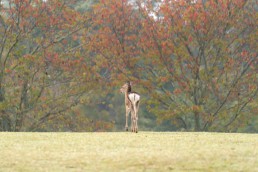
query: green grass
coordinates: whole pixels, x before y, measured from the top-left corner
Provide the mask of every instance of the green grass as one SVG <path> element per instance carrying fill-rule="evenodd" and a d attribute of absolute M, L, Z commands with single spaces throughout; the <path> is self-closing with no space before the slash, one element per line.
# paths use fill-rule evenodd
<path fill-rule="evenodd" d="M 236 134 L 214 133 L 177 133 L 141 132 L 137 134 L 133 133 L 119 132 L 111 133 L 0 133 L 0 171 L 24 171 L 28 172 L 41 171 L 109 171 L 113 172 L 118 171 L 181 171 L 237 171 L 249 172 L 258 171 L 258 134 Z"/>

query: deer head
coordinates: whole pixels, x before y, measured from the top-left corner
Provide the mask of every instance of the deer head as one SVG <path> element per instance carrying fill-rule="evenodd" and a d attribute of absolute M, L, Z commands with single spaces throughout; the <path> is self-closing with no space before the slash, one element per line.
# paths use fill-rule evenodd
<path fill-rule="evenodd" d="M 120 88 L 120 92 L 123 93 L 127 92 L 131 92 L 131 83 L 132 82 L 128 81 Z"/>

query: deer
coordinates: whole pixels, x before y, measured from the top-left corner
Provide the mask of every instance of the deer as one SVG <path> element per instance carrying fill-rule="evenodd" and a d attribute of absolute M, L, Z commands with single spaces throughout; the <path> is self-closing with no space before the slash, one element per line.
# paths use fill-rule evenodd
<path fill-rule="evenodd" d="M 120 88 L 120 92 L 125 94 L 125 99 L 126 119 L 125 130 L 128 131 L 128 118 L 130 112 L 131 114 L 131 132 L 133 132 L 137 133 L 138 131 L 138 113 L 140 100 L 140 96 L 137 92 L 133 92 L 132 90 L 131 83 L 132 82 L 128 81 Z"/>

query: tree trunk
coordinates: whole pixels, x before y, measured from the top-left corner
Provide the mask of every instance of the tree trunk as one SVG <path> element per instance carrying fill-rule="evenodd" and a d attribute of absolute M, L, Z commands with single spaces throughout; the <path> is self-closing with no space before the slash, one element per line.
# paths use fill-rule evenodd
<path fill-rule="evenodd" d="M 21 96 L 19 108 L 20 112 L 16 114 L 15 127 L 14 129 L 16 132 L 21 131 L 22 125 L 23 127 L 24 114 L 25 113 L 21 112 L 29 107 L 28 98 L 28 93 L 27 95 L 28 87 L 28 80 L 26 79 L 23 84 L 23 86 Z"/>
<path fill-rule="evenodd" d="M 1 86 L 0 84 L 0 102 L 3 102 L 5 99 L 4 94 L 4 90 Z"/>
<path fill-rule="evenodd" d="M 2 84 L 3 78 L 2 80 L 2 75 L 0 72 L 0 102 L 3 102 L 5 100 L 4 89 L 2 86 Z"/>
<path fill-rule="evenodd" d="M 194 131 L 200 131 L 200 117 L 198 113 L 199 112 L 194 112 L 194 116 L 195 124 L 194 128 L 195 126 Z"/>
<path fill-rule="evenodd" d="M 17 114 L 17 118 L 16 118 L 14 131 L 17 132 L 21 131 L 23 121 L 22 114 Z"/>
<path fill-rule="evenodd" d="M 11 131 L 11 120 L 7 114 L 6 113 L 4 109 L 0 109 L 1 110 L 0 113 L 0 131 Z M 2 86 L 2 74 L 0 74 L 0 103 L 4 102 L 5 98 L 5 94 L 4 89 Z"/>
<path fill-rule="evenodd" d="M 11 120 L 8 115 L 6 115 L 4 111 L 1 111 L 0 118 L 0 131 L 12 131 L 11 124 Z"/>

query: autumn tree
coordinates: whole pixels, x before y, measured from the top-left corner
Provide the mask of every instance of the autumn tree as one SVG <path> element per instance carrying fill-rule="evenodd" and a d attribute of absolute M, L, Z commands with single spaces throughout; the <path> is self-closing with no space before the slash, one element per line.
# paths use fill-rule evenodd
<path fill-rule="evenodd" d="M 89 50 L 94 58 L 97 70 L 99 71 L 103 87 L 101 93 L 105 95 L 103 101 L 96 104 L 102 109 L 106 109 L 109 113 L 109 119 L 115 122 L 115 128 L 120 130 L 123 128 L 125 119 L 123 101 L 124 99 L 122 95 L 119 95 L 119 87 L 127 80 L 133 81 L 134 84 L 133 89 L 141 93 L 141 85 L 139 84 L 140 76 L 141 69 L 136 67 L 144 63 L 145 59 L 141 58 L 141 48 L 138 43 L 140 42 L 142 29 L 141 22 L 141 17 L 136 9 L 133 1 L 115 0 L 109 0 L 107 1 L 101 1 L 93 6 L 92 12 L 92 26 L 90 30 L 90 35 L 88 38 L 89 46 Z M 146 110 L 145 106 L 142 106 L 140 112 L 140 121 L 142 128 L 148 129 L 151 125 L 152 130 L 155 126 L 155 116 Z M 144 104 L 145 98 L 148 96 L 144 95 L 140 103 Z M 102 116 L 107 116 L 105 112 Z"/>
<path fill-rule="evenodd" d="M 153 96 L 149 103 L 149 108 L 157 114 L 160 120 L 175 120 L 182 127 L 186 129 L 192 128 L 196 131 L 219 130 L 228 130 L 235 125 L 238 126 L 244 123 L 250 116 L 254 115 L 253 110 L 256 110 L 254 104 L 254 100 L 257 96 L 257 53 L 256 49 L 257 45 L 257 15 L 256 17 L 253 1 L 216 1 L 212 0 L 204 2 L 200 1 L 170 1 L 160 2 L 158 7 L 148 2 L 144 7 L 139 5 L 141 13 L 144 18 L 144 33 L 142 45 L 146 50 L 144 52 L 144 57 L 148 59 L 143 67 L 147 72 L 144 76 L 149 82 L 148 91 Z"/>
<path fill-rule="evenodd" d="M 130 76 L 136 76 L 138 72 L 135 71 L 136 65 L 140 59 L 138 55 L 139 53 L 139 49 L 137 43 L 140 36 L 140 28 L 138 27 L 140 24 L 140 19 L 135 10 L 133 5 L 123 0 L 119 1 L 113 0 L 107 1 L 102 1 L 94 6 L 92 15 L 93 25 L 89 39 L 90 44 L 90 50 L 95 53 L 95 57 L 96 64 L 102 72 L 102 76 L 105 81 L 115 81 L 119 80 L 133 78 Z M 117 83 L 121 83 L 121 81 Z"/>
<path fill-rule="evenodd" d="M 48 120 L 52 120 L 70 111 L 72 114 L 72 108 L 79 104 L 87 101 L 93 88 L 93 83 L 97 81 L 96 75 L 93 75 L 94 71 L 90 58 L 83 56 L 85 51 L 82 47 L 86 44 L 84 40 L 79 38 L 87 33 L 88 24 L 88 18 L 86 13 L 82 14 L 73 9 L 74 1 L 67 1 L 55 0 L 49 1 L 35 0 L 31 1 L 27 0 L 12 0 L 8 1 L 3 1 L 0 5 L 0 67 L 0 112 L 1 130 L 18 131 L 33 131 L 42 125 Z"/>
<path fill-rule="evenodd" d="M 131 79 L 141 84 L 143 93 L 148 96 L 147 106 L 150 112 L 155 113 L 160 121 L 172 120 L 179 128 L 198 131 L 226 131 L 233 130 L 247 121 L 257 110 L 257 50 L 257 15 L 254 1 L 237 0 L 239 1 L 223 0 L 195 1 L 182 0 L 178 1 L 171 0 L 165 1 L 118 1 L 108 0 L 96 5 L 93 22 L 96 26 L 91 38 L 91 49 L 102 64 L 100 68 L 108 79 L 121 80 Z"/>

